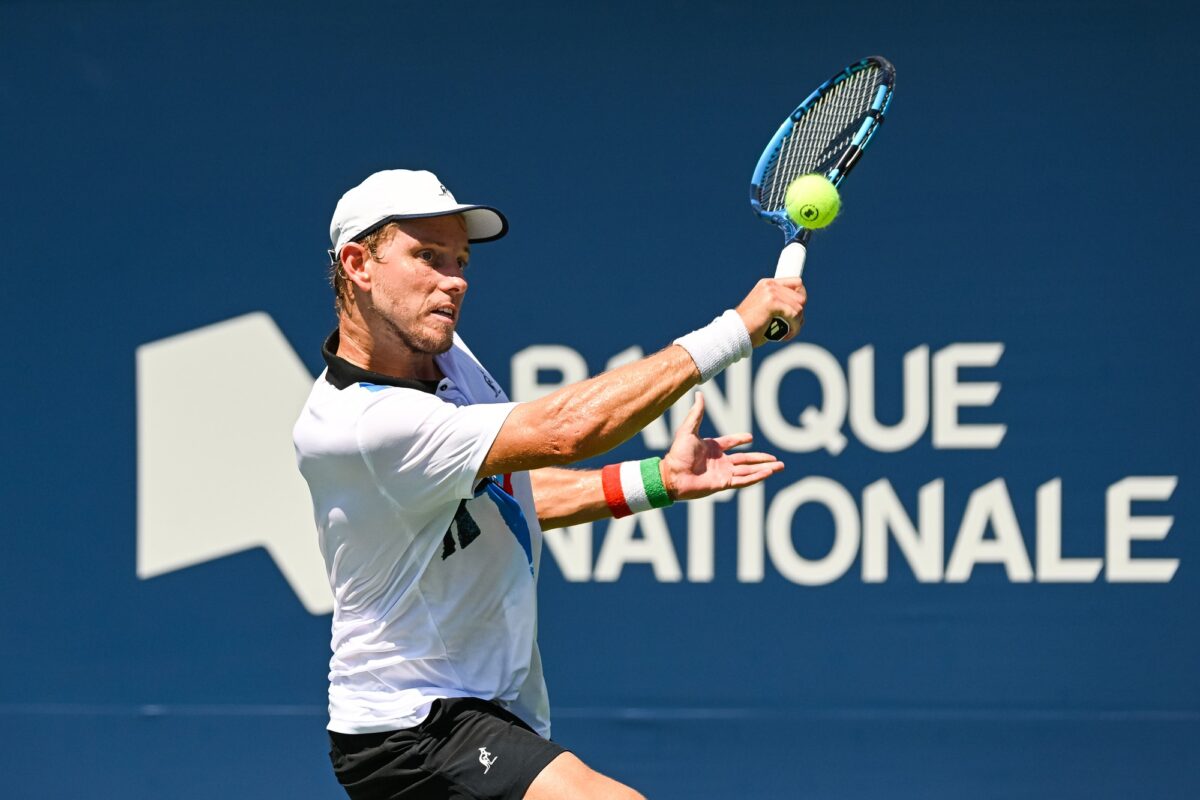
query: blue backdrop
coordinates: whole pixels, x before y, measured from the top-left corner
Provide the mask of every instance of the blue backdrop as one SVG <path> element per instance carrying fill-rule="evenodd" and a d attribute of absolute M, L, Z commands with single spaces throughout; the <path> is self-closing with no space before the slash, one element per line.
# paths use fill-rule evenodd
<path fill-rule="evenodd" d="M 744 373 L 749 389 L 720 385 L 789 468 L 756 496 L 715 504 L 712 526 L 680 507 L 631 531 L 601 524 L 562 534 L 543 561 L 541 636 L 558 738 L 589 762 L 655 797 L 1185 797 L 1200 783 L 1197 495 L 1195 195 L 1199 162 L 1187 139 L 1199 120 L 1188 95 L 1195 12 L 1175 3 L 834 4 L 677 2 L 647 4 L 3 3 L 0 7 L 0 230 L 7 248 L 8 389 L 0 398 L 5 454 L 0 682 L 2 792 L 6 797 L 337 797 L 323 734 L 329 615 L 309 613 L 266 550 L 253 548 L 139 579 L 137 348 L 254 312 L 266 312 L 312 374 L 334 315 L 324 273 L 329 216 L 340 193 L 380 167 L 430 167 L 460 197 L 505 209 L 512 234 L 475 252 L 461 333 L 504 386 L 559 377 L 540 345 L 557 345 L 595 372 L 632 345 L 650 352 L 730 306 L 773 267 L 781 238 L 748 211 L 746 188 L 757 154 L 784 115 L 835 68 L 877 51 L 895 62 L 899 79 L 890 117 L 844 192 L 843 218 L 813 239 L 805 348 L 763 349 Z M 855 353 L 873 346 L 875 392 L 851 378 L 847 399 L 892 426 L 904 416 L 902 363 L 911 350 L 930 423 L 892 453 L 830 407 Z M 929 486 L 924 561 L 901 550 L 892 493 L 916 526 L 921 488 Z M 846 447 L 807 447 L 798 418 L 809 405 L 832 413 Z M 198 363 L 198 379 L 218 394 L 241 390 L 219 360 Z M 1004 426 L 999 442 L 962 446 L 962 435 L 981 426 Z M 654 453 L 655 442 L 639 436 L 604 460 Z M 866 561 L 887 555 L 887 579 L 869 579 Z M 1055 573 L 1053 554 L 1088 561 Z M 803 366 L 827 357 L 826 384 Z M 953 412 L 954 375 L 968 398 Z"/>

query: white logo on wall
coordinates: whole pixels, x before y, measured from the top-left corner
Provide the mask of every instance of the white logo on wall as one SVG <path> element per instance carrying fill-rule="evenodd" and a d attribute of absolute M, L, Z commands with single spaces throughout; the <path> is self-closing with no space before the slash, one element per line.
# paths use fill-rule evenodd
<path fill-rule="evenodd" d="M 269 315 L 255 313 L 141 346 L 137 351 L 138 455 L 138 512 L 137 575 L 144 579 L 257 547 L 264 547 L 307 610 L 315 615 L 332 611 L 332 595 L 318 548 L 308 490 L 296 467 L 291 431 L 314 380 Z"/>
<path fill-rule="evenodd" d="M 1129 476 L 1106 490 L 1105 557 L 1067 558 L 1062 555 L 1062 478 L 1052 478 L 1037 489 L 1031 560 L 1005 481 L 1000 477 L 972 491 L 948 557 L 945 551 L 944 479 L 931 480 L 919 490 L 914 521 L 886 477 L 863 488 L 861 502 L 836 480 L 812 475 L 777 489 L 768 504 L 763 487 L 688 503 L 671 514 L 686 518 L 686 572 L 661 509 L 603 523 L 602 538 L 593 523 L 545 532 L 548 549 L 567 581 L 616 581 L 626 565 L 649 565 L 658 582 L 711 582 L 715 575 L 716 503 L 736 504 L 736 577 L 745 584 L 764 580 L 768 562 L 783 578 L 801 585 L 822 585 L 843 577 L 860 556 L 862 581 L 887 581 L 889 544 L 892 540 L 920 582 L 968 581 L 976 564 L 1001 564 L 1011 582 L 1092 582 L 1102 573 L 1111 582 L 1169 582 L 1179 560 L 1131 556 L 1132 542 L 1165 539 L 1174 517 L 1133 515 L 1132 503 L 1170 500 L 1177 476 Z M 137 351 L 138 441 L 138 576 L 148 578 L 256 547 L 265 548 L 308 612 L 329 613 L 333 603 L 318 548 L 307 489 L 295 466 L 290 432 L 314 380 L 269 315 L 258 312 L 142 346 Z M 996 367 L 1004 351 L 1001 343 L 955 343 L 931 355 L 927 346 L 916 347 L 904 357 L 903 418 L 886 426 L 875 419 L 874 350 L 869 345 L 850 355 L 848 376 L 832 353 L 810 343 L 793 343 L 766 354 L 755 366 L 744 360 L 704 387 L 710 423 L 721 433 L 750 430 L 753 422 L 773 447 L 785 453 L 842 452 L 847 443 L 844 428 L 875 452 L 893 453 L 910 447 L 929 431 L 933 448 L 990 450 L 999 447 L 1007 431 L 1002 423 L 960 423 L 959 408 L 991 406 L 1001 388 L 998 382 L 962 380 L 958 369 Z M 564 345 L 536 345 L 512 356 L 513 399 L 525 402 L 589 376 L 584 356 Z M 808 503 L 825 508 L 833 520 L 834 542 L 826 555 L 812 560 L 796 552 L 792 518 Z M 790 421 L 780 409 L 780 389 L 785 376 L 800 370 L 817 378 L 823 401 Z M 640 434 L 647 451 L 662 453 L 690 404 L 690 393 Z M 642 356 L 635 346 L 615 355 L 604 367 L 609 369 Z"/>

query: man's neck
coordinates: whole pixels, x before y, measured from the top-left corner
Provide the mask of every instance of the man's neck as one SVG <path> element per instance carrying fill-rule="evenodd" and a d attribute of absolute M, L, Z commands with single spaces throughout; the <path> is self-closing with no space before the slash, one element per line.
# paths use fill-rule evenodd
<path fill-rule="evenodd" d="M 364 369 L 385 375 L 422 380 L 440 380 L 444 375 L 432 354 L 413 352 L 402 343 L 395 340 L 394 334 L 381 324 L 370 325 L 357 314 L 339 316 L 339 341 L 336 355 Z"/>

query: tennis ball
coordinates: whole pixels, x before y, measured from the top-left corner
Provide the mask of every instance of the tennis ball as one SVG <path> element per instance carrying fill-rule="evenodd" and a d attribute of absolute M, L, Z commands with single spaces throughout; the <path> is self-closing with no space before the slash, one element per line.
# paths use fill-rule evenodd
<path fill-rule="evenodd" d="M 790 219 L 796 224 L 809 229 L 817 229 L 825 227 L 835 219 L 840 209 L 840 196 L 835 186 L 823 176 L 818 174 L 807 174 L 798 177 L 789 184 L 785 194 L 785 209 Z"/>

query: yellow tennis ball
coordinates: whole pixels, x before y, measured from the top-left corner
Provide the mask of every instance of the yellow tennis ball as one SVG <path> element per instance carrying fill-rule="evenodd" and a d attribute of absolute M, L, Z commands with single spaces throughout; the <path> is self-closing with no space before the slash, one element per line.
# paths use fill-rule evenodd
<path fill-rule="evenodd" d="M 796 224 L 809 229 L 817 229 L 825 227 L 835 219 L 840 209 L 840 196 L 835 186 L 823 176 L 818 174 L 807 174 L 798 177 L 789 184 L 785 196 L 785 209 L 790 219 Z"/>

